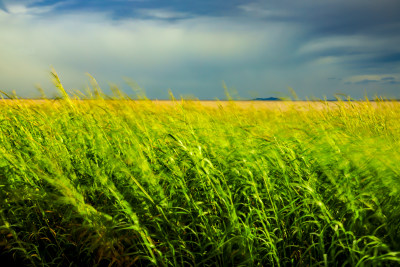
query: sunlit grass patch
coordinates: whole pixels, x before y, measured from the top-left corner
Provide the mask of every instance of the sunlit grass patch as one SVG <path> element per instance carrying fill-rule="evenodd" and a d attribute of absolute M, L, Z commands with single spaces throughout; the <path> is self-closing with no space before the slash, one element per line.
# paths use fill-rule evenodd
<path fill-rule="evenodd" d="M 64 94 L 64 99 L 39 101 L 10 100 L 0 103 L 0 246 L 4 257 L 32 265 L 115 265 L 169 265 L 173 266 L 200 265 L 264 265 L 314 265 L 384 266 L 398 264 L 400 260 L 400 196 L 399 138 L 400 104 L 393 102 L 337 102 L 333 104 L 305 102 L 306 109 L 290 102 L 277 109 L 260 108 L 255 105 L 243 107 L 238 103 L 218 103 L 213 106 L 196 101 L 174 101 L 167 105 L 147 100 L 75 100 Z"/>

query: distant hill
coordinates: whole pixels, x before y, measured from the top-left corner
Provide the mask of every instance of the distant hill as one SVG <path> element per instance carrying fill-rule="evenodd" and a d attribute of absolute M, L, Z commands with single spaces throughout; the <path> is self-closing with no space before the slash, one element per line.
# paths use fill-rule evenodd
<path fill-rule="evenodd" d="M 252 100 L 261 101 L 281 101 L 281 99 L 279 98 L 273 97 L 270 97 L 266 98 L 256 98 Z"/>

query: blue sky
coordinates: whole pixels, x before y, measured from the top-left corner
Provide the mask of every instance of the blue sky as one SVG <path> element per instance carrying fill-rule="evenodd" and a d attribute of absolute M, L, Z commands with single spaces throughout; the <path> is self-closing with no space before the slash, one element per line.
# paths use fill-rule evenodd
<path fill-rule="evenodd" d="M 203 99 L 224 99 L 223 81 L 242 98 L 266 97 L 288 95 L 288 87 L 293 88 L 300 97 L 331 97 L 335 94 L 342 93 L 361 99 L 366 93 L 371 97 L 375 95 L 400 98 L 400 2 L 396 0 L 301 0 L 250 1 L 234 0 L 207 0 L 199 1 L 177 0 L 168 1 L 160 0 L 84 0 L 0 0 L 0 90 L 8 92 L 15 90 L 19 96 L 30 97 L 38 95 L 35 85 L 40 84 L 51 97 L 56 92 L 51 83 L 49 72 L 52 66 L 58 72 L 65 87 L 69 89 L 85 90 L 89 81 L 85 73 L 91 73 L 106 93 L 110 84 L 115 84 L 130 94 L 134 93 L 124 81 L 124 76 L 134 80 L 145 90 L 149 98 L 166 99 L 170 88 L 176 96 L 193 96 Z"/>

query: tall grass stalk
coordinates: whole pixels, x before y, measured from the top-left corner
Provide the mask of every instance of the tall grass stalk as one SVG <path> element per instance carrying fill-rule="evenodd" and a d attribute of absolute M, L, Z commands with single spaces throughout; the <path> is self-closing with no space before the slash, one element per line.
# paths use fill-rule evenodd
<path fill-rule="evenodd" d="M 151 101 L 132 101 L 114 87 L 114 100 L 107 100 L 93 78 L 94 96 L 97 100 L 84 101 L 71 98 L 63 88 L 57 74 L 53 72 L 54 82 L 64 97 L 59 100 L 28 101 L 24 100 L 3 101 L 0 105 L 0 246 L 4 260 L 12 260 L 35 266 L 81 266 L 92 265 L 128 266 L 132 265 L 183 266 L 213 265 L 222 266 L 384 266 L 400 264 L 400 153 L 400 106 L 397 102 L 377 101 L 321 103 L 307 102 L 301 107 L 294 102 L 285 103 L 280 110 L 254 107 L 244 108 L 232 101 L 227 105 L 205 106 L 195 101 L 173 101 L 171 105 L 161 105 Z"/>

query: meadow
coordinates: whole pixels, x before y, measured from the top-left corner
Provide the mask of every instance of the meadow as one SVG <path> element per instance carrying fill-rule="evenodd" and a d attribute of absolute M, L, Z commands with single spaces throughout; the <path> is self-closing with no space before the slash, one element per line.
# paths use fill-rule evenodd
<path fill-rule="evenodd" d="M 400 103 L 387 101 L 287 102 L 269 105 L 249 102 L 244 106 L 238 101 L 208 102 L 172 100 L 168 103 L 146 100 L 134 101 L 121 98 L 117 100 L 74 100 L 65 95 L 63 99 L 34 101 L 24 100 L 3 100 L 0 105 L 0 261 L 34 266 L 396 266 L 400 263 Z"/>

